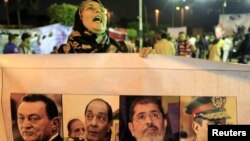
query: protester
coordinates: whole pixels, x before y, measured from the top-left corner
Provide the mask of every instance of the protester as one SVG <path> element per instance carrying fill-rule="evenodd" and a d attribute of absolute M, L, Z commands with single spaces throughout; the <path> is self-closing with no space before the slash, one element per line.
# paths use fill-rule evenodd
<path fill-rule="evenodd" d="M 102 99 L 94 99 L 88 103 L 85 109 L 85 116 L 86 134 L 86 140 L 89 141 L 110 141 L 111 134 L 112 116 L 113 114 L 111 106 L 105 101 Z"/>
<path fill-rule="evenodd" d="M 215 39 L 209 46 L 209 55 L 208 60 L 217 61 L 221 61 L 221 56 L 220 58 L 221 54 L 221 50 L 218 44 L 219 43 L 219 39 Z"/>
<path fill-rule="evenodd" d="M 166 139 L 165 135 L 167 124 L 167 120 L 164 115 L 164 113 L 161 102 L 157 97 L 153 97 L 141 96 L 143 97 L 139 97 L 133 101 L 130 107 L 129 112 L 129 120 L 130 120 L 128 124 L 129 129 L 133 137 L 138 141 L 148 140 L 151 141 L 151 140 L 156 141 L 163 141 Z"/>
<path fill-rule="evenodd" d="M 167 40 L 167 33 L 163 32 L 161 33 L 161 37 L 154 45 L 154 47 L 156 54 L 171 55 L 175 55 L 175 48 L 173 43 Z"/>
<path fill-rule="evenodd" d="M 120 43 L 110 38 L 106 32 L 107 26 L 107 15 L 106 13 L 107 11 L 103 5 L 99 0 L 84 0 L 79 6 L 79 7 L 75 14 L 75 22 L 73 28 L 73 30 L 68 39 L 67 43 L 63 45 L 61 45 L 58 51 L 60 53 L 109 53 L 128 52 L 128 50 L 124 43 Z"/>
<path fill-rule="evenodd" d="M 231 36 L 227 36 L 226 38 L 225 36 L 223 47 L 222 46 L 223 51 L 222 60 L 223 62 L 227 62 L 228 60 L 228 58 L 230 51 L 233 47 L 233 37 Z"/>
<path fill-rule="evenodd" d="M 250 26 L 249 29 L 249 33 L 245 35 L 245 38 L 240 45 L 238 50 L 237 52 L 239 56 L 239 58 L 238 63 L 247 64 L 248 64 L 248 61 L 250 61 Z"/>
<path fill-rule="evenodd" d="M 19 103 L 17 110 L 18 128 L 21 135 L 24 141 L 63 141 L 63 140 L 59 134 L 59 129 L 60 123 L 57 106 L 53 100 L 41 94 L 29 94 L 25 96 L 24 96 Z"/>
<path fill-rule="evenodd" d="M 179 35 L 178 39 L 177 43 L 178 41 L 177 50 L 177 55 L 180 56 L 188 57 L 192 57 L 193 53 L 196 51 L 196 47 L 190 42 L 189 42 L 185 33 L 184 32 L 180 32 Z"/>
<path fill-rule="evenodd" d="M 9 42 L 5 45 L 3 50 L 3 54 L 11 54 L 18 53 L 18 47 L 17 49 L 18 39 L 18 34 L 9 34 L 8 39 Z"/>
<path fill-rule="evenodd" d="M 21 37 L 22 41 L 18 48 L 20 54 L 31 54 L 30 39 L 31 35 L 30 34 L 25 32 L 26 33 L 23 33 Z"/>

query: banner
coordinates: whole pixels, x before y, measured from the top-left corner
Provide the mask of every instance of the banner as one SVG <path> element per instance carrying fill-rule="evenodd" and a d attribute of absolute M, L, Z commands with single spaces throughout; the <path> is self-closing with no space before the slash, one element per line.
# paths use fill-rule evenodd
<path fill-rule="evenodd" d="M 187 27 L 171 27 L 167 29 L 167 32 L 171 34 L 169 35 L 171 35 L 175 38 L 178 38 L 180 32 L 188 33 L 187 32 Z"/>
<path fill-rule="evenodd" d="M 240 28 L 244 27 L 244 29 L 243 33 L 247 33 L 248 31 L 249 26 L 250 28 L 250 13 L 244 13 L 242 14 L 226 14 L 220 15 L 219 20 L 218 27 L 219 25 L 222 29 L 224 33 L 224 36 L 236 34 L 234 33 L 238 33 L 238 28 Z"/>
<path fill-rule="evenodd" d="M 19 42 L 17 46 L 21 43 L 21 35 L 25 32 L 30 33 L 32 36 L 30 41 L 30 45 L 33 51 L 36 47 L 40 49 L 40 52 L 36 54 L 50 54 L 50 53 L 53 49 L 54 46 L 58 47 L 63 44 L 67 42 L 68 37 L 72 30 L 72 26 L 66 26 L 59 24 L 54 24 L 50 25 L 36 28 L 28 29 L 1 29 L 0 38 L 0 55 L 6 43 L 8 43 L 8 34 L 18 34 L 19 36 Z M 37 43 L 38 41 L 39 43 L 39 44 Z"/>
<path fill-rule="evenodd" d="M 67 128 L 67 125 L 70 120 L 76 118 L 81 120 L 87 126 L 86 118 L 89 104 L 93 99 L 101 99 L 110 104 L 112 111 L 112 117 L 113 121 L 111 126 L 110 135 L 111 141 L 124 141 L 130 137 L 133 138 L 131 129 L 133 124 L 130 118 L 130 107 L 135 99 L 142 96 L 147 96 L 154 97 L 162 102 L 162 104 L 164 114 L 161 116 L 157 113 L 146 113 L 142 118 L 149 119 L 166 118 L 167 122 L 166 131 L 170 131 L 172 137 L 176 137 L 177 134 L 185 132 L 190 138 L 195 136 L 190 126 L 190 122 L 198 113 L 195 106 L 189 110 L 186 109 L 195 102 L 207 101 L 205 108 L 212 104 L 226 111 L 227 124 L 250 124 L 249 94 L 250 88 L 250 66 L 217 62 L 173 56 L 151 55 L 146 58 L 142 58 L 137 54 L 131 54 L 80 54 L 68 55 L 64 54 L 52 55 L 0 55 L 0 89 L 1 93 L 0 106 L 0 140 L 11 141 L 15 138 L 23 138 L 18 130 L 21 130 L 20 120 L 26 117 L 26 112 L 21 110 L 19 103 L 26 95 L 35 94 L 40 94 L 50 98 L 54 101 L 57 107 L 59 115 L 59 134 L 65 139 L 69 136 Z M 25 136 L 31 135 L 30 131 L 24 131 Z M 213 113 L 206 116 L 207 119 L 210 115 L 213 117 L 217 115 Z M 135 120 L 141 121 L 137 115 Z M 18 119 L 14 119 L 16 113 Z M 32 106 L 31 110 L 36 109 Z"/>

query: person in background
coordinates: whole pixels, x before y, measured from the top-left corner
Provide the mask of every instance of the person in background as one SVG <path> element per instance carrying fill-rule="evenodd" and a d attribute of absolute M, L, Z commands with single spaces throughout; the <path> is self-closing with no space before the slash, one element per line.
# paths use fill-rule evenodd
<path fill-rule="evenodd" d="M 21 37 L 22 41 L 18 48 L 19 53 L 22 54 L 31 54 L 30 40 L 31 34 L 24 32 L 26 33 L 23 33 Z"/>
<path fill-rule="evenodd" d="M 207 59 L 208 49 L 209 43 L 207 34 L 203 34 L 200 36 L 201 35 L 197 35 L 197 37 L 196 48 L 197 48 L 199 49 L 198 58 L 203 59 Z"/>
<path fill-rule="evenodd" d="M 238 63 L 247 64 L 248 64 L 248 61 L 250 61 L 250 26 L 248 29 L 248 33 L 246 34 L 244 39 L 240 45 L 238 50 L 237 53 L 239 56 Z"/>
<path fill-rule="evenodd" d="M 212 44 L 209 45 L 209 56 L 208 60 L 217 61 L 221 61 L 221 56 L 220 58 L 221 54 L 221 50 L 219 46 L 219 39 L 215 39 Z"/>
<path fill-rule="evenodd" d="M 154 47 L 156 54 L 171 55 L 175 55 L 175 48 L 173 43 L 167 40 L 167 33 L 163 32 L 161 33 L 161 37 L 154 45 Z"/>
<path fill-rule="evenodd" d="M 232 36 L 228 36 L 224 39 L 223 50 L 223 56 L 222 60 L 223 62 L 227 62 L 228 60 L 229 53 L 230 51 L 233 47 L 233 37 Z"/>
<path fill-rule="evenodd" d="M 177 50 L 177 55 L 180 56 L 188 57 L 192 57 L 192 54 L 196 51 L 196 47 L 191 43 L 187 40 L 187 37 L 185 33 L 184 32 L 180 32 L 179 35 L 178 39 L 177 43 L 178 41 Z"/>
<path fill-rule="evenodd" d="M 73 119 L 69 121 L 67 125 L 68 133 L 68 137 L 72 139 L 80 141 L 84 141 L 85 127 L 83 122 L 79 119 Z"/>
<path fill-rule="evenodd" d="M 17 43 L 18 45 L 18 36 L 20 35 L 16 34 L 9 34 L 8 39 L 8 43 L 4 46 L 3 53 L 4 54 L 12 54 L 19 53 L 18 50 Z"/>
<path fill-rule="evenodd" d="M 124 43 L 120 43 L 110 38 L 106 32 L 107 26 L 107 10 L 99 0 L 83 0 L 80 5 L 78 9 L 75 14 L 75 22 L 74 24 L 72 33 L 70 35 L 66 44 L 60 46 L 58 52 L 61 53 L 111 53 L 128 52 L 128 50 Z"/>

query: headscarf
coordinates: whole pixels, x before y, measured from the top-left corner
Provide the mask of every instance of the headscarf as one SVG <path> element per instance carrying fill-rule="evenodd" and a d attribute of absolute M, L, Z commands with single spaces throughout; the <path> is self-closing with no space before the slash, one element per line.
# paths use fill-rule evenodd
<path fill-rule="evenodd" d="M 59 48 L 59 53 L 102 53 L 106 52 L 110 48 L 110 44 L 113 44 L 116 48 L 117 52 L 126 52 L 126 49 L 123 49 L 120 44 L 109 38 L 106 32 L 99 34 L 98 35 L 90 32 L 84 25 L 81 18 L 81 14 L 84 8 L 87 3 L 93 1 L 97 2 L 101 5 L 103 4 L 98 0 L 84 0 L 80 5 L 75 14 L 75 22 L 74 24 L 72 33 L 69 35 L 67 43 Z"/>
<path fill-rule="evenodd" d="M 78 9 L 75 14 L 75 21 L 73 29 L 76 30 L 81 31 L 83 32 L 89 30 L 83 25 L 82 18 L 84 17 L 80 17 L 83 15 L 81 15 L 83 11 L 86 6 L 86 4 L 87 4 L 92 1 L 99 3 L 101 6 L 102 7 L 104 7 L 102 3 L 98 0 L 85 0 L 79 5 Z"/>

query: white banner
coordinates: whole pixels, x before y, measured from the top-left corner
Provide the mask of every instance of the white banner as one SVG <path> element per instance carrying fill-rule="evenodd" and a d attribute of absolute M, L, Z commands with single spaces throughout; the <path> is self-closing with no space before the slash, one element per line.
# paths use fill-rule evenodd
<path fill-rule="evenodd" d="M 245 33 L 248 32 L 248 28 L 250 27 L 250 13 L 245 13 L 247 14 L 228 14 L 220 15 L 219 20 L 219 22 L 218 27 L 219 25 L 222 29 L 224 33 L 224 37 L 226 35 L 232 35 L 238 32 L 238 30 L 237 32 L 238 27 L 244 26 L 245 27 L 245 31 L 244 31 Z"/>
<path fill-rule="evenodd" d="M 53 49 L 54 46 L 58 47 L 63 44 L 67 42 L 68 37 L 72 30 L 72 27 L 70 26 L 66 26 L 59 24 L 53 24 L 51 25 L 36 28 L 28 29 L 3 29 L 1 30 L 2 34 L 0 34 L 0 54 L 1 54 L 5 44 L 8 42 L 8 35 L 9 33 L 13 34 L 17 34 L 20 35 L 19 38 L 19 42 L 18 46 L 21 42 L 21 35 L 25 32 L 29 33 L 32 35 L 30 45 L 33 51 L 36 45 L 41 50 L 40 54 L 50 54 L 50 53 Z M 39 40 L 40 44 L 40 45 L 37 44 L 37 40 Z M 40 35 L 40 39 L 37 38 L 39 37 L 34 35 L 36 35 Z"/>
<path fill-rule="evenodd" d="M 64 121 L 62 121 L 63 132 L 60 133 L 65 137 L 67 136 L 66 127 L 67 121 L 75 116 L 81 118 L 84 114 L 84 108 L 86 104 L 90 99 L 100 97 L 110 102 L 114 111 L 119 111 L 119 96 L 147 95 L 167 97 L 171 96 L 175 98 L 187 96 L 216 96 L 235 97 L 237 101 L 236 117 L 233 122 L 237 122 L 237 124 L 250 124 L 250 93 L 250 66 L 216 62 L 203 60 L 172 56 L 151 55 L 147 58 L 140 58 L 138 54 L 80 54 L 72 55 L 61 54 L 57 55 L 0 55 L 0 90 L 1 94 L 0 105 L 0 140 L 9 141 L 13 140 L 12 125 L 10 107 L 10 98 L 20 99 L 20 95 L 34 93 L 53 95 L 52 94 L 62 95 L 63 104 L 69 102 L 67 108 L 61 109 Z M 114 131 L 118 130 L 119 122 L 113 125 Z M 170 106 L 173 101 L 164 100 Z M 111 141 L 116 141 L 114 134 Z"/>
<path fill-rule="evenodd" d="M 169 32 L 171 36 L 172 35 L 175 39 L 176 38 L 178 37 L 180 32 L 188 33 L 187 32 L 187 27 L 169 27 L 167 30 L 168 34 Z"/>

